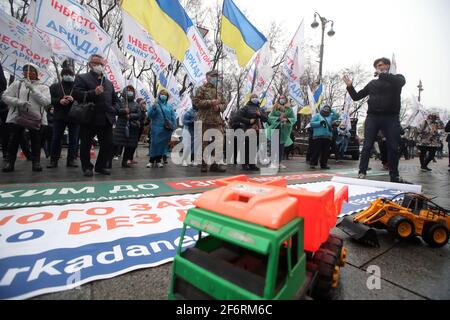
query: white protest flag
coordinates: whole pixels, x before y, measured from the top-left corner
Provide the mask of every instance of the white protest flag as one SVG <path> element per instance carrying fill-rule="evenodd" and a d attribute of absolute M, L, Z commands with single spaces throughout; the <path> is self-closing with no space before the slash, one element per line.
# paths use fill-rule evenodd
<path fill-rule="evenodd" d="M 254 82 L 254 79 L 256 71 L 256 58 L 252 60 L 251 60 L 250 64 L 247 66 L 247 70 L 246 75 L 243 81 L 243 94 L 242 98 L 246 97 L 250 94 L 252 90 L 252 86 Z"/>
<path fill-rule="evenodd" d="M 348 94 L 345 99 L 343 112 L 342 113 L 341 118 L 341 122 L 345 124 L 347 129 L 349 130 L 351 129 L 350 110 L 353 104 L 353 100 L 352 99 Z"/>
<path fill-rule="evenodd" d="M 122 72 L 122 64 L 120 56 L 123 55 L 115 42 L 111 43 L 111 49 L 107 53 L 105 57 L 105 75 L 108 80 L 110 80 L 113 85 L 115 92 L 121 92 L 125 86 L 125 81 L 124 76 Z"/>
<path fill-rule="evenodd" d="M 231 120 L 229 118 L 231 114 L 236 106 L 237 91 L 233 95 L 232 99 L 229 102 L 226 109 L 225 110 L 222 114 L 222 119 L 227 121 Z"/>
<path fill-rule="evenodd" d="M 288 91 L 291 98 L 299 105 L 303 105 L 304 103 L 302 96 L 302 92 L 300 84 L 300 78 L 302 74 L 301 67 L 304 63 L 304 59 L 301 45 L 304 43 L 304 21 L 302 21 L 289 45 L 285 55 L 285 62 L 283 66 L 283 72 L 288 79 Z"/>
<path fill-rule="evenodd" d="M 262 97 L 261 107 L 265 110 L 267 111 L 271 111 L 273 107 L 273 102 L 275 98 L 275 92 L 273 88 L 271 86 L 266 90 L 265 97 Z"/>
<path fill-rule="evenodd" d="M 36 6 L 35 27 L 48 36 L 51 43 L 53 52 L 59 55 L 83 61 L 87 61 L 91 54 L 98 54 L 105 55 L 108 47 L 111 41 L 110 37 L 89 14 L 85 8 L 73 0 L 36 0 Z"/>
<path fill-rule="evenodd" d="M 7 14 L 2 10 L 0 10 L 0 52 L 4 55 L 11 56 L 12 59 L 24 62 L 32 63 L 43 69 L 47 69 L 49 65 L 52 54 L 51 50 L 43 41 L 36 32 L 34 32 L 23 23 Z"/>
<path fill-rule="evenodd" d="M 392 57 L 391 64 L 389 72 L 390 73 L 394 75 L 398 74 L 397 73 L 397 65 L 395 55 L 395 53 L 393 53 Z"/>
<path fill-rule="evenodd" d="M 128 80 L 127 81 L 127 85 L 131 85 L 135 88 L 136 94 L 136 99 L 140 98 L 144 99 L 147 105 L 147 107 L 149 107 L 153 104 L 155 99 L 154 98 L 149 89 L 145 87 L 145 85 L 138 79 L 134 77 Z"/>
<path fill-rule="evenodd" d="M 157 76 L 170 64 L 171 60 L 170 54 L 155 42 L 144 28 L 126 12 L 122 9 L 123 46 L 124 50 L 132 55 L 137 59 L 149 63 L 153 71 Z"/>
<path fill-rule="evenodd" d="M 1 61 L 3 69 L 12 75 L 14 75 L 16 79 L 23 80 L 23 66 L 26 62 L 21 61 L 17 60 L 14 56 L 8 55 L 3 55 Z M 42 84 L 50 86 L 55 80 L 51 74 L 45 69 L 38 69 L 38 78 Z"/>
<path fill-rule="evenodd" d="M 272 54 L 270 48 L 269 42 L 266 42 L 257 54 L 255 63 L 256 73 L 256 78 L 254 81 L 253 93 L 259 95 L 264 92 L 270 80 L 273 75 L 272 65 L 271 64 L 272 58 Z"/>
<path fill-rule="evenodd" d="M 191 108 L 192 108 L 192 101 L 190 95 L 187 93 L 186 93 L 182 95 L 180 107 L 176 109 L 176 115 L 177 119 L 182 119 L 182 118 L 187 111 Z"/>
<path fill-rule="evenodd" d="M 405 122 L 406 127 L 411 126 L 413 122 L 419 111 L 419 103 L 414 95 L 412 95 L 412 108 L 411 113 Z"/>
<path fill-rule="evenodd" d="M 314 96 L 311 89 L 309 85 L 308 84 L 307 88 L 309 104 L 309 105 L 313 107 L 311 107 L 311 111 L 313 115 L 316 113 L 316 107 L 315 109 L 316 102 L 314 98 Z"/>
<path fill-rule="evenodd" d="M 189 77 L 194 84 L 195 87 L 198 87 L 202 85 L 206 82 L 206 73 L 212 69 L 212 62 L 209 50 L 203 38 L 197 28 L 193 24 L 188 30 L 187 35 L 190 41 L 190 45 L 185 54 L 183 65 Z"/>

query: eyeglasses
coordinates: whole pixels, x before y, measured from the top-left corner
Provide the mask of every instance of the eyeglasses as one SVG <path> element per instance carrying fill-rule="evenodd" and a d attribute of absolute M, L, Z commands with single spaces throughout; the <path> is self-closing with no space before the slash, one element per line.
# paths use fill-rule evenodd
<path fill-rule="evenodd" d="M 94 67 L 95 66 L 99 65 L 104 66 L 104 63 L 100 62 L 90 62 L 90 65 L 91 63 Z"/>

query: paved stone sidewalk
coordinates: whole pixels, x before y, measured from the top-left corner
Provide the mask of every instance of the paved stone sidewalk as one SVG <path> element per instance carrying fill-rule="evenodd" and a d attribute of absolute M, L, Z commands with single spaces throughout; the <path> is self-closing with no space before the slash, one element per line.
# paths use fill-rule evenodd
<path fill-rule="evenodd" d="M 332 232 L 343 237 L 348 251 L 348 262 L 341 272 L 341 284 L 335 295 L 335 299 L 359 299 L 364 300 L 387 299 L 450 299 L 450 245 L 437 249 L 430 248 L 417 238 L 405 243 L 392 239 L 383 231 L 379 231 L 380 248 L 369 248 L 353 242 L 338 227 Z M 158 267 L 135 271 L 110 279 L 97 281 L 86 284 L 77 289 L 39 296 L 33 299 L 166 299 L 170 282 L 171 262 Z M 402 160 L 400 164 L 401 175 L 409 181 L 423 186 L 423 193 L 436 197 L 435 202 L 446 208 L 450 208 L 450 174 L 448 170 L 448 159 L 443 159 L 429 165 L 434 171 L 425 173 L 419 170 L 418 159 L 406 161 Z M 109 177 L 99 176 L 94 177 L 94 181 L 105 181 L 143 179 L 147 177 L 151 180 L 167 178 L 184 177 L 191 179 L 195 177 L 203 178 L 218 176 L 214 174 L 201 174 L 199 168 L 184 168 L 171 164 L 163 169 L 145 169 L 146 157 L 136 159 L 140 162 L 135 169 L 120 170 L 120 161 L 114 162 L 113 175 Z M 31 163 L 21 160 L 16 167 L 16 172 L 13 176 L 0 173 L 1 184 L 70 181 L 85 181 L 79 169 L 68 169 L 63 166 L 54 171 L 46 170 L 41 174 L 31 172 Z M 366 284 L 369 276 L 367 271 L 372 266 L 380 267 L 381 274 L 381 288 L 377 290 L 369 290 Z M 288 167 L 287 173 L 312 173 L 303 158 L 296 158 L 285 163 Z M 357 162 L 348 160 L 342 165 L 334 165 L 334 160 L 329 160 L 333 170 L 352 169 L 356 172 Z M 388 175 L 376 175 L 368 178 L 373 180 L 388 181 Z M 243 173 L 237 168 L 230 167 L 226 175 L 234 175 Z M 381 170 L 381 165 L 377 162 L 372 161 L 371 166 L 375 172 Z M 146 149 L 142 148 L 139 153 L 144 154 Z"/>

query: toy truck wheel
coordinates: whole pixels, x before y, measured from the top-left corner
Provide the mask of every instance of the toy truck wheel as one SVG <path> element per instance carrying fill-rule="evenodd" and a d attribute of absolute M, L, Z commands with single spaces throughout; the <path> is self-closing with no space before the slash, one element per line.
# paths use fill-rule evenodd
<path fill-rule="evenodd" d="M 312 297 L 315 299 L 330 299 L 332 290 L 338 286 L 339 276 L 340 269 L 338 263 L 338 256 L 333 252 L 327 249 L 320 248 L 315 254 L 313 259 L 313 263 L 317 266 L 318 273 L 317 277 L 316 282 L 312 290 Z"/>
<path fill-rule="evenodd" d="M 446 227 L 446 226 L 439 224 L 433 224 L 425 228 L 424 232 L 422 237 L 427 244 L 431 247 L 438 248 L 443 246 L 447 244 L 449 240 L 449 231 Z"/>
<path fill-rule="evenodd" d="M 346 266 L 345 265 L 345 264 L 347 252 L 344 246 L 343 245 L 343 240 L 340 238 L 336 236 L 332 235 L 330 235 L 327 241 L 321 245 L 322 250 L 323 249 L 327 249 L 333 252 L 339 257 L 338 259 L 338 263 L 340 267 Z"/>
<path fill-rule="evenodd" d="M 391 218 L 390 218 L 387 225 L 387 228 L 390 233 L 396 237 L 403 240 L 412 238 L 415 234 L 415 229 L 414 225 L 412 221 L 404 217 L 400 216 L 395 216 Z"/>

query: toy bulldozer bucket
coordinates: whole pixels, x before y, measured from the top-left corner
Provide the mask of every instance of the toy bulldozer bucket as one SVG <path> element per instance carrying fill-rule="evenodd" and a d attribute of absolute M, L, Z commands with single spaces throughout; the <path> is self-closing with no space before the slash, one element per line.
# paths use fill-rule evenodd
<path fill-rule="evenodd" d="M 373 247 L 379 248 L 380 246 L 377 236 L 376 230 L 364 224 L 357 221 L 351 216 L 346 216 L 338 226 L 354 240 L 360 243 Z"/>

